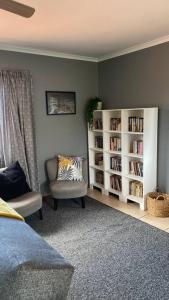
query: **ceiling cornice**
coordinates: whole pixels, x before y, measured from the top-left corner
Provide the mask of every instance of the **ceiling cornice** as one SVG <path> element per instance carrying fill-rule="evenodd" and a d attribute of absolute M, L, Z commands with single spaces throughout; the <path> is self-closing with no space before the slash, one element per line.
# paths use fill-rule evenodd
<path fill-rule="evenodd" d="M 113 52 L 99 58 L 98 57 L 98 62 L 100 62 L 113 58 L 127 54 L 141 50 L 151 47 L 168 42 L 169 42 L 169 35 L 156 39 L 140 44 L 138 44 L 129 48 L 127 48 L 123 50 L 115 52 Z"/>
<path fill-rule="evenodd" d="M 39 55 L 47 56 L 52 57 L 63 58 L 77 60 L 94 62 L 98 62 L 98 58 L 92 57 L 84 56 L 73 54 L 66 53 L 53 51 L 48 50 L 44 50 L 31 48 L 20 47 L 12 45 L 4 44 L 0 43 L 0 50 L 10 51 L 15 52 L 25 53 Z"/>
<path fill-rule="evenodd" d="M 30 48 L 20 47 L 13 45 L 11 45 L 0 43 L 0 50 L 10 51 L 15 52 L 25 53 L 53 57 L 70 59 L 94 62 L 100 62 L 105 61 L 112 58 L 118 57 L 124 55 L 141 50 L 151 47 L 168 42 L 169 42 L 169 35 L 162 37 L 151 41 L 133 46 L 120 51 L 110 53 L 98 58 L 96 57 L 92 57 L 84 56 L 73 54 L 66 53 L 53 51 Z"/>

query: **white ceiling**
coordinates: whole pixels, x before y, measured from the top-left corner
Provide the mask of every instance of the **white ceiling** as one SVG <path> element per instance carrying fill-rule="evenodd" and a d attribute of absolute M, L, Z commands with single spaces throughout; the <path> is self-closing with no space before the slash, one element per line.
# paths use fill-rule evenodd
<path fill-rule="evenodd" d="M 169 40 L 169 0 L 74 0 L 20 0 L 18 1 L 33 6 L 36 10 L 34 16 L 28 19 L 0 10 L 0 49 L 19 49 L 24 52 L 37 52 L 51 55 L 57 52 L 76 55 L 98 59 L 102 59 L 104 57 L 115 56 L 126 51 L 130 48 L 134 50 L 165 41 Z M 142 44 L 155 40 L 155 42 L 144 45 Z"/>

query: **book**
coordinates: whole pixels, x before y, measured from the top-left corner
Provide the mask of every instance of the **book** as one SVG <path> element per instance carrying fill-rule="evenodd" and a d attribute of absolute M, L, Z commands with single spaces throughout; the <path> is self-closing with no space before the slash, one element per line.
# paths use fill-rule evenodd
<path fill-rule="evenodd" d="M 121 172 L 122 168 L 121 167 L 121 157 L 117 156 L 113 156 L 115 157 L 110 157 L 110 168 L 113 170 Z"/>
<path fill-rule="evenodd" d="M 140 117 L 129 117 L 128 120 L 128 131 L 135 132 L 143 132 L 144 130 L 144 118 Z"/>
<path fill-rule="evenodd" d="M 130 153 L 138 154 L 139 155 L 143 155 L 143 141 L 141 140 L 133 140 L 130 144 Z"/>
<path fill-rule="evenodd" d="M 119 118 L 111 118 L 110 121 L 110 130 L 117 131 L 121 131 L 121 119 Z"/>
<path fill-rule="evenodd" d="M 110 150 L 113 151 L 121 151 L 121 138 L 117 137 L 110 137 Z"/>
<path fill-rule="evenodd" d="M 96 153 L 95 156 L 95 165 L 99 166 L 103 166 L 103 153 Z"/>
<path fill-rule="evenodd" d="M 143 162 L 141 161 L 131 160 L 129 163 L 129 173 L 137 176 L 143 177 Z"/>
<path fill-rule="evenodd" d="M 96 183 L 104 185 L 104 175 L 102 171 L 96 171 L 95 176 Z"/>
<path fill-rule="evenodd" d="M 110 178 L 110 184 L 111 188 L 115 190 L 120 191 L 122 190 L 122 183 L 121 176 L 117 175 L 111 175 Z"/>
<path fill-rule="evenodd" d="M 129 191 L 130 195 L 132 195 L 138 197 L 143 197 L 143 184 L 141 182 L 133 180 L 134 181 L 130 181 L 129 186 Z"/>
<path fill-rule="evenodd" d="M 103 146 L 103 136 L 95 136 L 95 147 L 97 148 L 101 148 L 102 150 Z"/>
<path fill-rule="evenodd" d="M 93 122 L 93 129 L 98 130 L 102 130 L 103 129 L 102 120 L 101 118 L 97 119 L 94 119 Z"/>

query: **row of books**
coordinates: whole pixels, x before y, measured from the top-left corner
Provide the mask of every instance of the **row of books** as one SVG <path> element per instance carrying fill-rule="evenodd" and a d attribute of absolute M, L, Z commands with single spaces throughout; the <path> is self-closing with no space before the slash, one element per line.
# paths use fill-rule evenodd
<path fill-rule="evenodd" d="M 135 140 L 131 142 L 130 147 L 130 153 L 139 154 L 139 155 L 143 155 L 143 141 L 141 140 Z"/>
<path fill-rule="evenodd" d="M 128 122 L 128 130 L 134 132 L 143 132 L 143 128 L 144 118 L 138 117 L 129 117 Z"/>
<path fill-rule="evenodd" d="M 121 131 L 121 119 L 119 118 L 111 118 L 110 121 L 110 130 L 119 131 Z"/>
<path fill-rule="evenodd" d="M 98 148 L 103 148 L 103 136 L 96 136 L 95 139 L 95 147 Z"/>
<path fill-rule="evenodd" d="M 111 175 L 110 178 L 110 184 L 111 188 L 115 190 L 120 191 L 122 190 L 122 183 L 121 176 L 117 175 Z"/>
<path fill-rule="evenodd" d="M 93 129 L 100 130 L 104 129 L 103 128 L 102 121 L 101 117 L 100 119 L 94 119 L 93 122 Z"/>
<path fill-rule="evenodd" d="M 143 162 L 141 161 L 132 160 L 134 161 L 130 161 L 129 164 L 129 170 L 130 174 L 134 174 L 134 175 L 143 177 Z"/>
<path fill-rule="evenodd" d="M 137 181 L 130 181 L 129 186 L 129 193 L 134 196 L 141 197 L 143 197 L 143 184 L 141 182 Z"/>
<path fill-rule="evenodd" d="M 120 171 L 122 170 L 121 163 L 121 158 L 118 156 L 113 156 L 115 157 L 111 157 L 110 160 L 110 168 L 113 170 L 122 172 Z"/>
<path fill-rule="evenodd" d="M 121 151 L 121 138 L 117 137 L 110 137 L 110 150 L 115 151 Z"/>
<path fill-rule="evenodd" d="M 103 166 L 103 154 L 101 153 L 96 153 L 95 156 L 95 165 L 99 166 Z"/>
<path fill-rule="evenodd" d="M 96 183 L 104 185 L 104 175 L 102 171 L 96 171 L 95 177 Z"/>

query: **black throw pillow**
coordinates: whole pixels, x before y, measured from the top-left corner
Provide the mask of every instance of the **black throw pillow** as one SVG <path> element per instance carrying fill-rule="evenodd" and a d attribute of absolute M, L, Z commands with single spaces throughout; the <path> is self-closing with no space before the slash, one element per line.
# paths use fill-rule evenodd
<path fill-rule="evenodd" d="M 17 161 L 0 173 L 0 196 L 3 200 L 7 201 L 14 198 L 18 197 L 26 193 L 31 191 L 30 187 L 29 186 L 26 181 L 26 177 L 23 170 L 20 165 L 18 161 Z"/>

